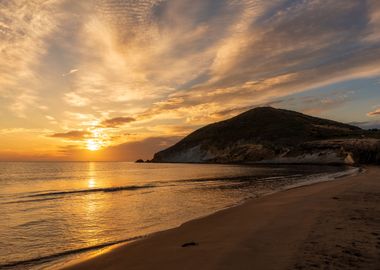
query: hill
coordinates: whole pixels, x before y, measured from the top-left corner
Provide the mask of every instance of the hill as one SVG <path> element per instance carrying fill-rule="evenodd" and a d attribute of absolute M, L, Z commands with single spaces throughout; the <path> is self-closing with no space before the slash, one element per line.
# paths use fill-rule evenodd
<path fill-rule="evenodd" d="M 374 132 L 365 131 L 358 127 L 329 120 L 310 116 L 297 112 L 269 107 L 260 107 L 248 111 L 229 119 L 208 125 L 193 132 L 171 147 L 155 154 L 152 162 L 200 162 L 223 163 L 261 162 L 280 163 L 347 163 L 360 162 L 367 159 L 366 162 L 376 162 L 379 148 L 379 140 L 373 138 Z M 368 157 L 369 148 L 372 151 Z"/>

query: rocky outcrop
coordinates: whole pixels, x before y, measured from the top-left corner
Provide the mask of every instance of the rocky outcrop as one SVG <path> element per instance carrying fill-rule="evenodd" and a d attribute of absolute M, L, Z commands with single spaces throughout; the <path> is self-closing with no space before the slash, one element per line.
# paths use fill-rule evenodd
<path fill-rule="evenodd" d="M 307 143 L 303 146 L 311 151 L 322 150 L 328 150 L 338 152 L 342 154 L 342 156 L 346 156 L 345 163 L 371 164 L 380 164 L 380 139 L 374 138 L 368 138 L 362 137 L 360 138 L 353 138 L 329 140 L 317 141 Z"/>

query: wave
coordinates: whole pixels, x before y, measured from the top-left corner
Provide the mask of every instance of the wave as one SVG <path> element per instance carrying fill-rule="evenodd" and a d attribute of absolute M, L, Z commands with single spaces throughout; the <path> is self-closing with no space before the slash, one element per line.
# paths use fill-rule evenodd
<path fill-rule="evenodd" d="M 0 203 L 3 204 L 15 204 L 24 203 L 35 202 L 48 201 L 58 199 L 56 198 L 37 198 L 39 199 L 35 199 L 19 200 L 6 202 Z"/>
<path fill-rule="evenodd" d="M 25 203 L 34 202 L 38 202 L 57 199 L 63 196 L 79 194 L 118 192 L 125 191 L 130 191 L 142 189 L 149 189 L 166 186 L 179 186 L 185 184 L 215 182 L 213 181 L 222 182 L 231 182 L 245 186 L 249 186 L 249 183 L 258 182 L 268 182 L 284 180 L 303 177 L 307 178 L 309 174 L 292 174 L 280 173 L 277 175 L 269 176 L 265 173 L 261 174 L 251 175 L 225 176 L 213 177 L 195 178 L 181 179 L 165 181 L 154 181 L 153 183 L 149 183 L 145 185 L 135 185 L 111 187 L 86 189 L 57 191 L 53 190 L 47 192 L 27 194 L 18 198 L 25 198 L 22 200 L 11 201 L 0 203 L 2 204 Z M 223 186 L 218 188 L 226 189 L 230 187 Z M 315 173 L 310 175 L 315 176 Z M 212 186 L 209 188 L 216 188 Z"/>
<path fill-rule="evenodd" d="M 239 176 L 214 177 L 208 178 L 200 178 L 186 179 L 167 181 L 157 181 L 153 184 L 139 185 L 119 186 L 115 187 L 95 188 L 88 189 L 70 190 L 56 191 L 52 191 L 40 193 L 35 193 L 23 196 L 20 197 L 27 199 L 21 200 L 13 201 L 2 203 L 3 204 L 23 203 L 34 202 L 38 202 L 57 199 L 57 197 L 69 195 L 95 193 L 106 193 L 110 192 L 131 191 L 143 189 L 148 189 L 166 186 L 176 186 L 185 183 L 209 182 L 214 181 L 222 182 L 227 181 L 235 182 L 250 181 L 260 179 L 260 177 L 249 175 L 243 175 Z"/>
<path fill-rule="evenodd" d="M 153 185 L 149 184 L 150 185 L 146 185 L 138 186 L 139 185 L 122 186 L 117 187 L 99 188 L 85 189 L 75 190 L 61 191 L 53 192 L 49 192 L 34 194 L 26 196 L 23 197 L 25 198 L 44 197 L 51 196 L 55 196 L 66 195 L 75 194 L 82 193 L 80 194 L 87 193 L 97 193 L 102 192 L 106 193 L 111 192 L 130 191 L 142 189 L 154 188 L 157 186 Z"/>
<path fill-rule="evenodd" d="M 16 261 L 10 262 L 8 262 L 4 264 L 0 264 L 0 269 L 9 269 L 14 267 L 27 266 L 49 262 L 57 259 L 61 257 L 77 254 L 103 248 L 118 244 L 129 242 L 141 239 L 147 236 L 145 235 L 141 235 L 143 236 L 137 236 L 121 240 L 114 241 L 102 243 L 97 245 L 91 246 L 75 249 L 65 251 L 53 254 L 37 257 L 25 260 Z"/>

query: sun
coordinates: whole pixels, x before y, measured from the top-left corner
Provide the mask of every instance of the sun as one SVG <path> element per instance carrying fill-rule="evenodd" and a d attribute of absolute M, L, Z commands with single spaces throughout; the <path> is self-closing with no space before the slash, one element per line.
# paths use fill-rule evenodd
<path fill-rule="evenodd" d="M 91 136 L 87 137 L 85 141 L 84 141 L 86 149 L 90 151 L 97 151 L 109 145 L 109 140 L 110 142 L 109 136 L 100 128 L 94 127 L 87 130 L 91 133 Z"/>
<path fill-rule="evenodd" d="M 100 149 L 101 147 L 101 143 L 98 141 L 96 141 L 92 139 L 88 139 L 86 142 L 86 146 L 88 150 L 92 151 L 96 151 Z"/>

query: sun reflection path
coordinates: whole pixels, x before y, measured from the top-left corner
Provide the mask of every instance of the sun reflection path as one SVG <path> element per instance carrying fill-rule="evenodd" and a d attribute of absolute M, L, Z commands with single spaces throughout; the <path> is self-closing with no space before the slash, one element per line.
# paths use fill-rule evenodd
<path fill-rule="evenodd" d="M 96 182 L 95 178 L 90 178 L 88 181 L 88 186 L 89 188 L 93 188 L 96 187 Z"/>
<path fill-rule="evenodd" d="M 87 172 L 88 183 L 87 181 L 88 188 L 93 188 L 97 186 L 96 167 L 96 163 L 92 162 L 88 163 L 88 174 Z"/>

